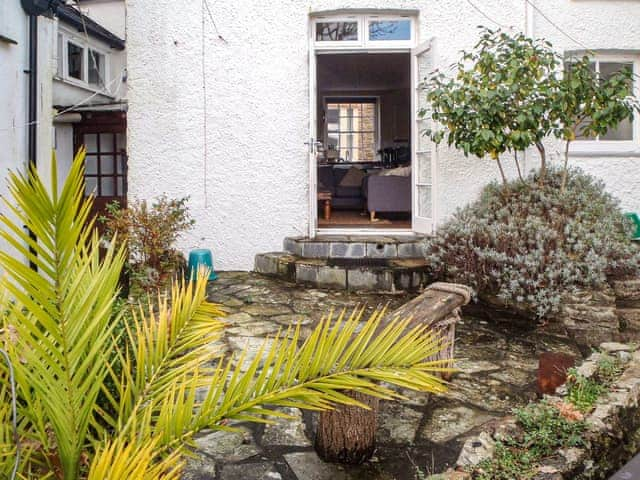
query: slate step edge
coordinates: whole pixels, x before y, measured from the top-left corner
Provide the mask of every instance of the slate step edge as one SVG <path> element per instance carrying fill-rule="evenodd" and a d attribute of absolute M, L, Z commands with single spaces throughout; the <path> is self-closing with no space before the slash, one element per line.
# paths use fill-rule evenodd
<path fill-rule="evenodd" d="M 352 291 L 406 292 L 419 291 L 429 283 L 428 266 L 425 258 L 404 258 L 390 259 L 388 266 L 358 267 L 329 266 L 326 259 L 314 258 L 302 258 L 287 252 L 270 252 L 255 256 L 255 272 L 263 274 L 273 276 L 298 284 L 307 285 L 320 288 L 339 289 L 344 289 Z"/>
<path fill-rule="evenodd" d="M 377 258 L 417 258 L 424 257 L 426 252 L 426 243 L 423 237 L 396 238 L 392 237 L 320 237 L 313 239 L 302 237 L 288 237 L 283 240 L 283 250 L 297 256 L 307 258 L 362 258 L 366 257 Z"/>

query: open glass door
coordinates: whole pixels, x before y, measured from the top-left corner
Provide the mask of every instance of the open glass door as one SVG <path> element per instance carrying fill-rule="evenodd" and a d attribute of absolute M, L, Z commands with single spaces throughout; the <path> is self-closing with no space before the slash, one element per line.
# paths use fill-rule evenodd
<path fill-rule="evenodd" d="M 424 80 L 433 70 L 433 60 L 432 41 L 430 40 L 412 49 L 412 126 L 412 168 L 413 190 L 412 229 L 417 233 L 430 234 L 434 232 L 435 210 L 435 182 L 436 166 L 435 149 L 433 143 L 424 133 L 430 126 L 431 121 L 426 115 L 423 119 L 418 112 L 429 108 L 425 93 L 421 88 L 421 84 Z"/>
<path fill-rule="evenodd" d="M 316 62 L 316 54 L 314 48 L 313 37 L 310 35 L 309 42 L 309 127 L 309 132 L 308 141 L 305 143 L 308 149 L 309 181 L 309 237 L 312 238 L 316 236 L 317 227 L 318 223 L 317 210 L 318 201 L 317 196 L 318 189 L 317 182 L 317 145 L 316 141 L 317 129 L 317 108 L 316 99 L 317 93 Z"/>

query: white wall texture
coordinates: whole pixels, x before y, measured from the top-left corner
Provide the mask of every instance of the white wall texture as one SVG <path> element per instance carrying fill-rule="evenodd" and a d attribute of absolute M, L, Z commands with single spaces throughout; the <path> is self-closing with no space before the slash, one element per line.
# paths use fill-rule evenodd
<path fill-rule="evenodd" d="M 9 171 L 25 171 L 28 163 L 27 147 L 28 99 L 28 75 L 24 72 L 29 69 L 28 44 L 28 20 L 18 0 L 3 0 L 0 10 L 0 33 L 16 41 L 17 45 L 0 41 L 0 195 L 5 199 L 7 194 L 7 176 Z M 53 20 L 40 17 L 38 21 L 38 47 L 39 51 L 38 72 L 38 87 L 41 97 L 38 107 L 37 146 L 38 144 L 37 158 L 38 166 L 44 175 L 48 175 L 49 171 L 48 166 L 51 155 L 52 136 L 51 119 L 51 63 L 53 31 Z M 0 215 L 11 215 L 2 201 L 0 208 Z M 7 244 L 0 240 L 0 250 L 8 250 Z"/>
<path fill-rule="evenodd" d="M 205 16 L 204 56 L 201 31 L 203 19 L 201 2 L 190 0 L 129 0 L 127 16 L 129 87 L 128 142 L 130 195 L 147 199 L 164 192 L 175 197 L 191 195 L 191 210 L 197 222 L 194 231 L 181 241 L 181 248 L 207 247 L 213 250 L 217 269 L 251 269 L 255 253 L 280 249 L 284 236 L 306 234 L 308 226 L 308 163 L 305 143 L 309 135 L 308 29 L 310 12 L 335 9 L 420 9 L 419 36 L 422 41 L 435 37 L 435 64 L 442 69 L 458 59 L 460 49 L 470 49 L 477 40 L 477 25 L 496 26 L 462 0 L 280 0 L 273 2 L 220 0 L 209 4 L 223 42 Z M 567 33 L 592 49 L 640 50 L 640 2 L 625 1 L 536 0 L 535 5 Z M 498 177 L 494 161 L 467 157 L 443 147 L 439 152 L 437 191 L 438 222 L 443 222 L 458 207 L 474 199 L 484 184 Z M 640 175 L 633 175 L 640 158 L 588 157 L 573 159 L 573 163 L 604 179 L 610 191 L 621 198 L 624 208 L 640 210 Z M 487 0 L 475 3 L 496 22 L 525 30 L 525 0 Z M 533 35 L 550 39 L 559 50 L 582 48 L 555 29 L 538 13 L 533 11 Z M 206 117 L 203 105 L 203 60 L 206 83 Z M 525 167 L 532 168 L 535 164 L 532 152 Z M 510 175 L 515 173 L 511 162 L 507 162 Z"/>

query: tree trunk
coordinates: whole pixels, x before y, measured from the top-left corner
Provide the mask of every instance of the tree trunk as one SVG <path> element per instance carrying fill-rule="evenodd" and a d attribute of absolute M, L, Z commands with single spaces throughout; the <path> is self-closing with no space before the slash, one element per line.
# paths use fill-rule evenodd
<path fill-rule="evenodd" d="M 497 157 L 496 160 L 502 179 L 503 183 L 503 184 L 506 188 L 508 182 L 499 157 Z"/>
<path fill-rule="evenodd" d="M 377 426 L 378 400 L 372 397 L 355 392 L 344 392 L 357 400 L 371 407 L 371 411 L 351 406 L 338 406 L 335 410 L 320 413 L 315 442 L 316 451 L 323 460 L 336 463 L 359 464 L 369 459 L 375 451 L 375 434 Z M 385 317 L 378 328 L 379 332 L 395 318 L 411 318 L 409 329 L 421 324 L 428 324 L 436 334 L 440 336 L 446 345 L 444 349 L 425 361 L 453 358 L 455 330 L 455 324 L 459 318 L 459 308 L 470 301 L 471 291 L 467 286 L 445 283 L 433 283 L 420 295 Z M 444 372 L 442 377 L 449 380 L 450 374 Z"/>
<path fill-rule="evenodd" d="M 567 179 L 568 173 L 569 149 L 571 140 L 567 140 L 566 142 L 564 156 L 564 164 L 562 176 L 561 187 L 561 193 L 564 193 L 566 186 Z"/>
<path fill-rule="evenodd" d="M 518 158 L 517 151 L 514 150 L 514 158 L 517 169 L 517 172 L 520 180 L 524 183 L 524 180 L 520 166 L 520 164 Z"/>
<path fill-rule="evenodd" d="M 316 435 L 315 448 L 319 456 L 327 462 L 347 464 L 360 464 L 371 458 L 375 450 L 375 434 L 377 427 L 377 420 L 379 400 L 376 398 L 356 392 L 345 392 L 350 396 L 360 402 L 370 406 L 370 411 L 359 407 L 340 405 L 334 410 L 324 412 L 320 414 Z"/>
<path fill-rule="evenodd" d="M 546 178 L 546 151 L 544 146 L 539 140 L 535 145 L 539 152 L 541 160 L 540 177 L 539 181 L 540 187 L 544 185 Z"/>

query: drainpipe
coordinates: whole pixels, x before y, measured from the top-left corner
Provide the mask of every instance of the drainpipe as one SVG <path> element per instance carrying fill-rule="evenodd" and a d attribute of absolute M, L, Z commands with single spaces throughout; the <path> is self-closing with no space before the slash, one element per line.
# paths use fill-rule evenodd
<path fill-rule="evenodd" d="M 37 84 L 38 76 L 38 20 L 37 16 L 33 14 L 29 16 L 29 68 L 27 72 L 29 76 L 28 91 L 28 158 L 29 166 L 34 169 L 37 167 L 37 112 L 38 104 L 37 100 L 38 88 Z"/>

